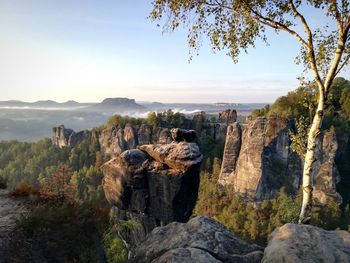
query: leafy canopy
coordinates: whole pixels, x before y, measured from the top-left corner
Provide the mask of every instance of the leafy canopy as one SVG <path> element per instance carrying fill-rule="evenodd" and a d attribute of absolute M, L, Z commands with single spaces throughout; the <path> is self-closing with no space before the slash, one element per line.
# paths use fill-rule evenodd
<path fill-rule="evenodd" d="M 301 45 L 301 51 L 296 61 L 305 65 L 306 70 L 311 69 L 316 63 L 318 71 L 325 77 L 337 48 L 338 35 L 346 36 L 345 42 L 349 41 L 348 33 L 350 25 L 350 6 L 348 1 L 314 0 L 303 1 L 299 0 L 239 0 L 154 0 L 153 9 L 150 14 L 150 19 L 154 21 L 165 21 L 163 31 L 174 31 L 182 24 L 189 29 L 188 42 L 190 49 L 198 53 L 203 36 L 208 38 L 214 51 L 225 50 L 235 63 L 238 62 L 238 56 L 242 51 L 247 52 L 250 47 L 254 47 L 255 40 L 261 40 L 267 44 L 266 28 L 271 28 L 278 32 L 285 31 L 297 39 Z M 299 10 L 312 9 L 308 13 L 314 13 L 316 8 L 324 13 L 324 23 L 321 27 L 312 29 L 308 23 L 306 18 Z M 350 61 L 350 45 L 346 45 L 339 69 L 339 71 Z M 337 26 L 329 26 L 335 19 Z M 310 46 L 314 47 L 310 53 Z"/>

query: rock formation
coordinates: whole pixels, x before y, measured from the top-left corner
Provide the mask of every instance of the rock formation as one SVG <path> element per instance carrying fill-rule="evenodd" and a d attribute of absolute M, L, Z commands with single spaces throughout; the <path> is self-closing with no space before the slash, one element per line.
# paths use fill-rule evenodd
<path fill-rule="evenodd" d="M 101 148 L 101 152 L 106 155 L 107 154 L 116 157 L 124 151 L 128 150 L 133 149 L 140 145 L 155 143 L 162 144 L 167 144 L 172 142 L 171 131 L 167 128 L 158 128 L 154 129 L 154 127 L 150 125 L 144 124 L 140 125 L 133 125 L 127 124 L 124 128 L 117 126 L 108 129 L 104 129 L 101 133 L 99 137 L 99 141 Z"/>
<path fill-rule="evenodd" d="M 243 262 L 260 262 L 263 255 L 263 248 L 256 245 L 251 245 L 241 240 L 227 228 L 209 217 L 196 217 L 185 223 L 173 222 L 163 227 L 157 227 L 148 235 L 146 240 L 140 244 L 132 256 L 130 262 L 149 263 L 147 262 L 162 263 L 170 262 L 177 263 L 181 263 L 185 262 L 192 263 L 198 263 Z"/>
<path fill-rule="evenodd" d="M 343 231 L 329 231 L 316 227 L 308 225 L 287 224 L 277 229 L 270 235 L 268 245 L 265 250 L 264 254 L 263 263 L 277 263 L 288 262 L 292 263 L 307 262 L 314 262 L 341 263 L 350 262 L 350 233 Z"/>
<path fill-rule="evenodd" d="M 233 123 L 237 121 L 237 114 L 236 110 L 232 109 L 228 109 L 220 113 L 219 114 L 219 121 L 220 123 L 224 123 L 228 124 Z"/>
<path fill-rule="evenodd" d="M 205 136 L 209 136 L 216 140 L 224 140 L 226 136 L 226 133 L 228 125 L 236 122 L 237 118 L 237 114 L 236 110 L 232 109 L 227 109 L 219 114 L 216 122 L 209 121 L 207 116 L 205 112 L 201 112 L 193 117 L 193 122 L 195 125 L 191 127 L 197 131 L 202 131 L 198 135 L 199 140 L 202 140 Z"/>
<path fill-rule="evenodd" d="M 208 263 L 235 262 L 250 262 L 277 263 L 288 262 L 292 263 L 307 262 L 318 262 L 341 263 L 350 262 L 350 233 L 343 231 L 328 231 L 314 226 L 293 224 L 286 224 L 278 228 L 270 235 L 268 244 L 265 249 L 257 245 L 245 243 L 227 228 L 211 218 L 205 217 L 196 217 L 185 223 L 173 222 L 165 226 L 155 228 L 147 237 L 136 249 L 132 251 L 129 262 L 149 263 L 147 262 L 160 263 L 171 262 L 176 263 L 191 262 Z"/>
<path fill-rule="evenodd" d="M 220 175 L 220 179 L 221 183 L 230 183 L 230 180 L 232 180 L 231 175 L 235 170 L 237 161 L 239 156 L 241 145 L 242 129 L 240 125 L 236 122 L 235 123 L 228 126 L 223 157 L 222 163 L 222 167 Z"/>
<path fill-rule="evenodd" d="M 338 203 L 342 203 L 342 198 L 336 190 L 336 184 L 340 182 L 340 176 L 335 163 L 335 158 L 337 153 L 338 145 L 336 136 L 335 131 L 332 129 L 323 134 L 319 139 L 319 143 L 320 147 L 316 149 L 315 155 L 316 159 L 313 170 L 314 184 L 314 190 L 313 194 L 316 199 L 322 204 L 326 204 L 330 200 L 334 201 Z"/>
<path fill-rule="evenodd" d="M 63 124 L 62 126 L 52 128 L 52 143 L 60 148 L 68 147 L 72 148 L 80 142 L 86 139 L 90 136 L 90 132 L 86 130 L 78 132 L 75 132 L 71 129 L 66 129 Z"/>
<path fill-rule="evenodd" d="M 303 161 L 290 148 L 290 143 L 289 132 L 294 130 L 294 126 L 293 122 L 285 118 L 275 116 L 267 118 L 259 118 L 249 121 L 243 131 L 238 123 L 231 124 L 228 128 L 221 172 L 219 182 L 223 184 L 229 184 L 233 185 L 235 191 L 243 195 L 249 200 L 261 200 L 275 197 L 281 187 L 285 187 L 288 192 L 295 193 L 298 189 L 301 183 Z M 325 204 L 330 198 L 340 204 L 341 198 L 337 192 L 335 186 L 338 181 L 338 174 L 334 160 L 337 148 L 336 136 L 333 131 L 328 131 L 321 138 L 322 143 L 316 154 L 318 160 L 314 165 L 315 190 L 314 195 L 321 203 Z"/>
<path fill-rule="evenodd" d="M 157 140 L 159 144 L 165 144 L 170 143 L 172 142 L 172 138 L 171 131 L 167 128 L 162 128 L 164 129 L 160 129 L 159 134 L 157 137 L 158 137 L 158 140 Z M 142 145 L 141 142 L 140 145 Z"/>
<path fill-rule="evenodd" d="M 128 124 L 124 127 L 117 126 L 103 130 L 99 137 L 99 141 L 101 148 L 101 152 L 106 155 L 107 154 L 116 157 L 124 151 L 137 148 L 136 146 L 154 143 L 159 144 L 169 144 L 174 140 L 178 142 L 182 141 L 193 142 L 196 138 L 196 132 L 193 130 L 187 130 L 176 128 L 171 130 L 168 128 L 155 127 L 146 124 L 138 125 L 130 125 Z M 226 135 L 226 124 L 210 124 L 210 128 L 203 124 L 203 136 L 208 135 L 213 137 L 214 139 L 218 136 L 216 130 L 222 138 L 222 134 Z"/>
<path fill-rule="evenodd" d="M 175 128 L 171 130 L 171 135 L 174 141 L 179 142 L 184 141 L 188 142 L 192 142 L 195 141 L 196 137 L 196 132 L 193 130 L 186 130 L 178 128 Z"/>
<path fill-rule="evenodd" d="M 20 226 L 20 222 L 21 218 L 27 211 L 26 205 L 24 200 L 10 198 L 8 190 L 0 189 L 0 263 L 17 262 L 34 262 L 32 258 L 31 244 L 29 238 L 26 237 L 23 230 Z"/>
<path fill-rule="evenodd" d="M 145 238 L 146 234 L 156 227 L 165 225 L 173 221 L 186 222 L 190 217 L 196 201 L 198 192 L 200 165 L 202 160 L 202 156 L 197 145 L 198 144 L 185 142 L 173 142 L 169 144 L 142 145 L 137 149 L 125 151 L 116 158 L 112 159 L 103 166 L 104 173 L 103 186 L 107 200 L 115 207 L 115 213 L 118 218 L 124 220 L 133 220 L 139 223 L 139 227 L 125 233 L 124 237 L 131 245 L 136 244 Z"/>

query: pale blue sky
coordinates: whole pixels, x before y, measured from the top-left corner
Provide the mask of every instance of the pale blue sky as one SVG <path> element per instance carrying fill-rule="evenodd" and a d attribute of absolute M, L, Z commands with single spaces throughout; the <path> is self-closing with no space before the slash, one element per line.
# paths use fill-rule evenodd
<path fill-rule="evenodd" d="M 196 58 L 188 65 L 188 50 L 185 30 L 163 35 L 160 28 L 146 18 L 151 8 L 151 1 L 132 0 L 128 1 L 113 0 L 0 0 L 0 80 L 1 100 L 18 99 L 28 101 L 47 99 L 62 101 L 72 99 L 82 102 L 100 101 L 107 97 L 127 97 L 145 101 L 180 102 L 271 102 L 276 98 L 297 87 L 298 83 L 296 79 L 303 70 L 293 63 L 299 48 L 297 42 L 290 36 L 281 33 L 277 38 L 271 32 L 270 47 L 260 43 L 246 55 L 242 54 L 237 65 L 223 53 L 213 54 L 206 43 Z M 349 78 L 349 70 L 342 75 Z"/>

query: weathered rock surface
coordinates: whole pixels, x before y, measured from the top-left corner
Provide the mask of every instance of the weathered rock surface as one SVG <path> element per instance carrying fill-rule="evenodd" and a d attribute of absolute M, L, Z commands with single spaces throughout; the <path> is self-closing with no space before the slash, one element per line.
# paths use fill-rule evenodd
<path fill-rule="evenodd" d="M 338 203 L 342 203 L 342 198 L 336 190 L 336 184 L 340 182 L 340 176 L 335 163 L 335 158 L 337 153 L 338 147 L 337 139 L 334 130 L 329 130 L 322 135 L 319 139 L 320 147 L 316 149 L 315 158 L 316 156 L 316 161 L 313 166 L 314 186 L 314 190 L 313 194 L 316 199 L 322 204 L 326 204 L 331 200 Z"/>
<path fill-rule="evenodd" d="M 288 192 L 295 193 L 299 189 L 301 182 L 303 163 L 297 154 L 291 151 L 289 133 L 295 129 L 293 122 L 285 118 L 273 116 L 268 118 L 258 118 L 248 122 L 242 133 L 238 123 L 230 124 L 227 132 L 226 141 L 221 172 L 219 182 L 223 184 L 229 184 L 233 185 L 235 191 L 243 195 L 249 200 L 260 200 L 276 197 L 280 188 L 285 187 Z M 313 173 L 315 180 L 315 196 L 323 205 L 331 199 L 339 203 L 341 199 L 335 188 L 339 178 L 334 159 L 337 151 L 337 143 L 335 133 L 329 130 L 320 137 L 321 142 L 319 147 L 316 152 L 316 156 L 318 160 L 314 165 Z"/>
<path fill-rule="evenodd" d="M 137 133 L 138 138 L 138 142 L 140 145 L 149 144 L 152 142 L 152 126 L 150 125 L 142 124 L 138 130 Z"/>
<path fill-rule="evenodd" d="M 201 112 L 193 116 L 193 122 L 194 126 L 191 126 L 191 129 L 195 129 L 198 133 L 199 142 L 207 136 L 211 137 L 215 140 L 224 140 L 226 136 L 226 133 L 228 125 L 236 122 L 237 118 L 237 111 L 233 109 L 229 109 L 225 111 L 218 114 L 217 122 L 211 122 L 205 112 Z"/>
<path fill-rule="evenodd" d="M 167 128 L 160 128 L 154 129 L 151 125 L 143 124 L 139 126 L 127 124 L 124 128 L 118 126 L 103 130 L 99 137 L 99 141 L 101 148 L 101 153 L 111 155 L 112 157 L 116 157 L 124 151 L 137 148 L 137 146 L 142 145 L 154 143 L 161 144 L 167 144 L 173 141 L 172 140 L 170 130 Z"/>
<path fill-rule="evenodd" d="M 18 227 L 19 221 L 21 216 L 26 210 L 24 206 L 21 201 L 12 199 L 8 195 L 8 191 L 0 188 L 0 263 L 17 262 L 31 262 L 32 258 L 30 249 L 30 245 L 26 239 L 22 231 Z"/>
<path fill-rule="evenodd" d="M 192 166 L 201 163 L 202 159 L 202 155 L 197 144 L 196 143 L 178 142 L 180 143 L 173 142 L 165 145 L 144 145 L 139 147 L 139 149 L 146 152 L 153 158 L 159 162 L 165 164 L 173 169 L 180 170 L 187 170 Z"/>
<path fill-rule="evenodd" d="M 219 114 L 219 122 L 228 124 L 233 123 L 237 121 L 237 113 L 235 109 L 228 109 L 220 113 Z"/>
<path fill-rule="evenodd" d="M 305 262 L 312 263 L 324 262 L 331 263 L 341 263 L 350 262 L 350 233 L 343 231 L 328 231 L 314 226 L 306 225 L 287 224 L 277 229 L 270 236 L 268 245 L 265 250 L 264 254 L 263 263 L 280 263 L 284 262 L 293 263 Z"/>
<path fill-rule="evenodd" d="M 282 186 L 286 186 L 290 190 L 294 190 L 299 186 L 300 173 L 295 164 L 299 160 L 295 154 L 289 151 L 289 132 L 293 127 L 293 123 L 285 118 L 273 117 L 268 118 L 259 118 L 249 122 L 241 134 L 238 124 L 232 124 L 228 130 L 226 143 L 225 147 L 220 182 L 224 184 L 227 183 L 233 185 L 236 192 L 240 193 L 250 200 L 259 200 L 276 196 L 279 190 Z"/>
<path fill-rule="evenodd" d="M 240 153 L 241 145 L 242 129 L 240 125 L 236 122 L 234 123 L 229 125 L 227 129 L 227 133 L 226 138 L 224 151 L 222 164 L 222 168 L 220 174 L 220 182 L 224 184 L 233 183 L 235 182 L 231 182 L 229 181 L 233 179 L 231 175 L 235 170 L 237 161 Z"/>
<path fill-rule="evenodd" d="M 173 128 L 172 130 L 171 128 L 171 133 L 172 139 L 176 142 L 186 141 L 187 142 L 194 142 L 196 138 L 196 132 L 193 130 L 186 130 L 178 128 Z"/>
<path fill-rule="evenodd" d="M 173 141 L 172 138 L 171 132 L 168 128 L 164 128 L 159 131 L 158 142 L 160 144 L 167 144 L 172 142 Z"/>
<path fill-rule="evenodd" d="M 263 248 L 256 245 L 251 245 L 241 240 L 225 227 L 216 221 L 208 217 L 196 217 L 185 223 L 173 222 L 163 227 L 156 227 L 147 237 L 147 239 L 140 244 L 132 255 L 131 262 L 137 262 L 144 263 L 149 262 L 160 263 L 171 262 L 176 263 L 203 262 L 209 262 L 213 263 L 220 262 L 260 262 L 263 255 Z"/>
<path fill-rule="evenodd" d="M 133 220 L 140 223 L 139 227 L 124 233 L 125 239 L 132 245 L 139 243 L 154 228 L 158 226 L 165 225 L 173 221 L 186 222 L 190 217 L 196 201 L 198 192 L 200 165 L 202 160 L 202 156 L 196 144 L 192 143 L 182 142 L 178 143 L 172 142 L 171 144 L 157 145 L 145 145 L 140 147 L 140 149 L 128 150 L 103 165 L 104 173 L 103 186 L 107 200 L 115 207 L 115 214 L 119 219 L 126 220 Z"/>
<path fill-rule="evenodd" d="M 71 129 L 66 129 L 62 124 L 61 126 L 52 128 L 52 143 L 60 148 L 69 147 L 73 147 L 90 136 L 90 132 L 86 130 L 77 132 L 75 132 Z"/>

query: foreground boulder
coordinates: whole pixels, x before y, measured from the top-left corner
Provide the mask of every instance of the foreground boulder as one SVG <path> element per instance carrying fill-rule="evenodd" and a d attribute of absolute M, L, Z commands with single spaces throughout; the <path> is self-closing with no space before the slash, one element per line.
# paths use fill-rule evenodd
<path fill-rule="evenodd" d="M 130 262 L 135 262 L 146 263 L 150 262 L 157 263 L 167 263 L 165 262 L 179 263 L 204 262 L 208 263 L 231 262 L 260 262 L 263 255 L 263 248 L 256 245 L 250 245 L 240 239 L 228 229 L 216 221 L 208 217 L 196 217 L 185 223 L 174 222 L 162 227 L 157 227 L 148 235 L 146 240 L 140 244 L 132 256 Z"/>
<path fill-rule="evenodd" d="M 188 221 L 194 208 L 198 193 L 200 166 L 203 158 L 196 143 L 178 142 L 180 143 L 172 142 L 173 143 L 161 145 L 146 145 L 142 146 L 138 149 L 128 150 L 106 163 L 103 167 L 104 173 L 103 186 L 106 198 L 114 207 L 115 216 L 119 219 L 124 220 L 132 220 L 140 224 L 134 229 L 124 231 L 123 236 L 127 242 L 133 246 L 137 244 L 145 238 L 147 233 L 151 232 L 156 226 L 163 226 L 173 221 L 184 222 Z"/>
<path fill-rule="evenodd" d="M 264 257 L 262 262 L 267 263 L 279 263 L 286 262 L 291 263 L 308 262 L 313 263 L 322 262 L 333 263 L 350 262 L 350 233 L 343 231 L 328 231 L 314 226 L 306 225 L 287 224 L 277 229 L 271 234 L 268 245 L 265 250 Z"/>

